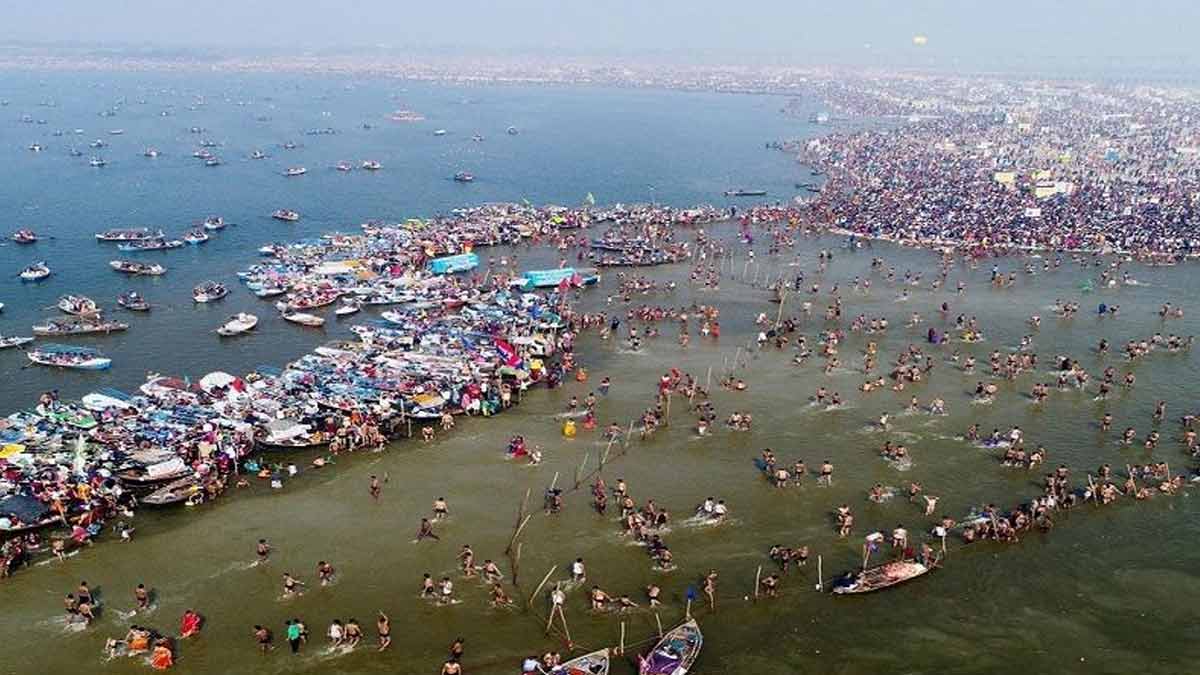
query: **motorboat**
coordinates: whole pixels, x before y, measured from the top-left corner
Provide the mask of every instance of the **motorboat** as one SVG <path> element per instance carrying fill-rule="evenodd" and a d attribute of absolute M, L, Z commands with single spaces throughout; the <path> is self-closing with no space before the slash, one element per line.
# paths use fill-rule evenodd
<path fill-rule="evenodd" d="M 147 251 L 168 250 L 183 247 L 184 241 L 176 239 L 172 240 L 162 239 L 150 239 L 148 240 L 140 240 L 119 244 L 117 249 L 123 252 L 140 252 Z"/>
<path fill-rule="evenodd" d="M 259 160 L 267 158 L 266 154 L 260 150 L 254 150 L 249 157 L 253 160 Z"/>
<path fill-rule="evenodd" d="M 210 240 L 210 235 L 202 228 L 195 228 L 186 232 L 183 236 L 183 241 L 193 245 L 205 243 Z"/>
<path fill-rule="evenodd" d="M 290 167 L 285 170 L 284 175 L 290 177 L 299 176 L 303 175 L 307 173 L 307 169 L 304 167 Z"/>
<path fill-rule="evenodd" d="M 454 181 L 464 183 L 473 182 L 475 178 L 473 174 L 469 172 L 464 171 L 460 171 L 455 174 L 453 178 Z"/>
<path fill-rule="evenodd" d="M 272 218 L 283 221 L 290 222 L 294 222 L 300 220 L 300 214 L 294 211 L 286 209 L 280 209 L 272 212 Z"/>
<path fill-rule="evenodd" d="M 254 328 L 258 322 L 258 317 L 252 314 L 244 313 L 239 313 L 232 316 L 221 326 L 216 330 L 217 334 L 223 337 L 227 337 L 239 335 L 247 332 Z"/>
<path fill-rule="evenodd" d="M 143 152 L 143 156 L 147 158 L 155 158 L 159 157 L 160 153 L 156 148 L 151 147 L 147 147 Z"/>
<path fill-rule="evenodd" d="M 221 165 L 221 160 L 217 157 L 213 156 L 204 160 L 204 166 L 209 167 L 213 167 Z"/>
<path fill-rule="evenodd" d="M 204 229 L 211 231 L 218 231 L 225 228 L 226 224 L 223 218 L 219 216 L 208 216 L 203 222 Z"/>
<path fill-rule="evenodd" d="M 361 303 L 353 300 L 343 302 L 340 306 L 335 309 L 335 315 L 339 317 L 349 316 L 358 313 L 361 309 Z"/>
<path fill-rule="evenodd" d="M 39 236 L 31 230 L 27 229 L 20 229 L 13 233 L 10 238 L 16 243 L 21 244 L 30 244 L 35 243 L 39 240 Z"/>
<path fill-rule="evenodd" d="M 111 229 L 96 234 L 95 236 L 99 241 L 114 242 L 122 242 L 143 241 L 163 238 L 163 234 L 162 230 L 151 230 L 147 228 L 125 228 L 123 229 Z"/>
<path fill-rule="evenodd" d="M 383 168 L 381 163 L 377 161 L 372 160 L 369 160 L 362 162 L 362 169 L 370 171 L 377 171 Z"/>
<path fill-rule="evenodd" d="M 136 261 L 122 260 L 112 260 L 109 264 L 114 270 L 118 272 L 135 276 L 162 276 L 167 270 L 163 265 L 157 264 L 149 264 Z"/>
<path fill-rule="evenodd" d="M 107 165 L 107 161 L 100 157 L 92 157 L 89 161 L 89 165 L 92 167 L 103 167 Z"/>
<path fill-rule="evenodd" d="M 435 136 L 444 136 L 448 133 L 446 129 L 438 129 L 433 132 L 434 137 Z"/>
<path fill-rule="evenodd" d="M 335 169 L 342 172 L 349 172 L 353 170 L 353 166 L 348 162 L 344 161 L 340 161 L 335 165 Z"/>
<path fill-rule="evenodd" d="M 105 357 L 96 350 L 84 347 L 50 344 L 45 344 L 29 350 L 27 356 L 31 362 L 40 365 L 62 368 L 86 370 L 102 370 L 111 367 L 111 359 Z"/>
<path fill-rule="evenodd" d="M 7 336 L 0 336 L 0 349 L 5 349 L 22 346 L 34 341 L 35 337 Z"/>
<path fill-rule="evenodd" d="M 49 337 L 100 334 L 108 334 L 127 330 L 130 325 L 115 320 L 103 319 L 96 315 L 65 319 L 49 319 L 43 323 L 34 325 L 31 330 L 35 336 Z"/>
<path fill-rule="evenodd" d="M 206 281 L 197 286 L 193 290 L 193 298 L 196 303 L 205 303 L 214 302 L 223 298 L 228 294 L 228 290 L 224 285 L 217 282 L 210 281 Z"/>
<path fill-rule="evenodd" d="M 118 296 L 117 301 L 119 306 L 129 311 L 142 312 L 149 311 L 151 307 L 144 297 L 136 291 L 130 290 Z"/>
<path fill-rule="evenodd" d="M 322 327 L 326 320 L 322 317 L 302 312 L 292 312 L 284 311 L 281 317 L 290 322 L 309 327 Z"/>
<path fill-rule="evenodd" d="M 40 261 L 27 266 L 19 275 L 22 281 L 33 282 L 42 280 L 51 275 L 51 270 L 44 261 Z"/>
<path fill-rule="evenodd" d="M 63 312 L 71 315 L 82 316 L 86 316 L 98 314 L 99 310 L 97 303 L 93 300 L 85 296 L 77 295 L 64 295 L 58 300 L 57 307 Z"/>

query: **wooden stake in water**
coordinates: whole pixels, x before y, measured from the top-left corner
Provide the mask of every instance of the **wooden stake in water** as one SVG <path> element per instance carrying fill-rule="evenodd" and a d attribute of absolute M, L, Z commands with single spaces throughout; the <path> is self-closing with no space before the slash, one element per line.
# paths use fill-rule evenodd
<path fill-rule="evenodd" d="M 589 459 L 589 452 L 585 452 L 582 460 L 576 472 L 574 485 L 574 489 L 578 489 L 581 485 L 582 480 L 588 459 Z"/>
<path fill-rule="evenodd" d="M 818 581 L 816 586 L 818 591 L 823 591 L 823 581 L 822 560 L 822 556 L 818 554 Z"/>
<path fill-rule="evenodd" d="M 621 621 L 620 626 L 620 639 L 616 654 L 618 656 L 624 655 L 625 647 L 626 625 L 624 621 Z"/>
<path fill-rule="evenodd" d="M 654 612 L 657 626 L 658 633 L 658 637 L 661 639 L 664 635 L 660 617 L 658 612 Z"/>
<path fill-rule="evenodd" d="M 547 582 L 556 569 L 557 565 L 551 567 L 544 577 L 543 579 L 530 595 L 527 606 L 532 607 L 533 602 L 537 595 Z"/>
<path fill-rule="evenodd" d="M 762 568 L 761 564 L 757 568 L 755 580 L 754 591 L 754 597 L 756 601 L 759 597 L 760 579 Z"/>
<path fill-rule="evenodd" d="M 518 542 L 514 559 L 512 565 L 512 583 L 514 587 L 519 587 L 519 567 L 523 542 Z"/>

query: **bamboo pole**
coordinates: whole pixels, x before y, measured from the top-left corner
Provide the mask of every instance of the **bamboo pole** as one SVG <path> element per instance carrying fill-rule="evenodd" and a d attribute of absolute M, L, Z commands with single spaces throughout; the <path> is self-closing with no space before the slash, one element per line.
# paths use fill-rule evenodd
<path fill-rule="evenodd" d="M 663 630 L 660 617 L 657 611 L 654 613 L 656 621 L 658 633 L 658 637 L 661 639 L 664 633 Z"/>
<path fill-rule="evenodd" d="M 757 568 L 755 580 L 754 591 L 754 597 L 756 601 L 759 597 L 760 579 L 762 568 L 761 564 Z"/>
<path fill-rule="evenodd" d="M 691 620 L 690 608 L 692 603 L 692 598 L 688 597 L 686 602 L 685 613 L 685 620 Z"/>
<path fill-rule="evenodd" d="M 818 582 L 816 586 L 819 592 L 823 590 L 823 579 L 822 560 L 822 556 L 818 554 Z"/>
<path fill-rule="evenodd" d="M 590 457 L 589 452 L 585 452 L 583 458 L 576 472 L 574 486 L 575 490 L 580 487 L 586 466 L 587 462 Z"/>
<path fill-rule="evenodd" d="M 621 621 L 620 626 L 620 639 L 619 644 L 616 655 L 619 656 L 623 655 L 625 651 L 625 647 L 626 625 L 624 621 Z"/>
<path fill-rule="evenodd" d="M 559 607 L 556 603 L 554 606 L 553 604 L 549 614 L 545 630 L 547 636 L 550 632 L 553 620 L 557 611 L 559 611 Z"/>
<path fill-rule="evenodd" d="M 706 391 L 711 393 L 711 384 L 712 366 L 710 365 L 707 372 L 706 381 L 706 388 L 705 386 Z"/>
<path fill-rule="evenodd" d="M 624 443 L 624 447 L 628 447 L 632 436 L 632 432 L 634 427 L 635 422 L 631 420 L 625 439 Z"/>
<path fill-rule="evenodd" d="M 533 602 L 537 595 L 547 582 L 556 569 L 557 565 L 551 567 L 542 580 L 530 596 L 528 602 L 528 606 L 532 607 Z"/>
<path fill-rule="evenodd" d="M 672 392 L 668 390 L 666 398 L 665 421 L 664 426 L 669 428 L 670 424 L 670 412 L 671 408 Z"/>
<path fill-rule="evenodd" d="M 554 490 L 556 487 L 558 479 L 560 474 L 556 471 L 551 484 L 549 488 L 550 490 Z"/>
<path fill-rule="evenodd" d="M 532 517 L 532 515 L 526 515 L 524 519 L 514 531 L 506 550 L 506 554 L 511 551 L 521 533 Z"/>
<path fill-rule="evenodd" d="M 558 613 L 564 632 L 567 642 L 568 649 L 573 648 L 573 641 L 571 637 L 565 616 L 565 613 L 560 605 L 558 608 Z"/>
<path fill-rule="evenodd" d="M 512 565 L 512 583 L 514 587 L 519 587 L 519 567 L 522 551 L 523 542 L 518 542 L 514 559 Z"/>

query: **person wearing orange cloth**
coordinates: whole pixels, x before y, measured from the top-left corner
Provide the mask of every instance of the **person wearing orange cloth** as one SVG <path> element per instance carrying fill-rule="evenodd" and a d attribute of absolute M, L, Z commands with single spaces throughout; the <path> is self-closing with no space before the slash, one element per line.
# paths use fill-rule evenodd
<path fill-rule="evenodd" d="M 157 641 L 152 654 L 151 661 L 152 667 L 157 670 L 165 670 L 173 667 L 173 654 L 165 639 Z"/>

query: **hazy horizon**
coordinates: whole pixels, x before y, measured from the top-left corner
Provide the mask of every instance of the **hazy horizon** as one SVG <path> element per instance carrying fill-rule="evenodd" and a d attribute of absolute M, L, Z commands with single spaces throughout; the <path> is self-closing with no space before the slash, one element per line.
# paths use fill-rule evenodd
<path fill-rule="evenodd" d="M 505 53 L 604 58 L 651 57 L 677 62 L 797 65 L 813 62 L 971 69 L 1006 65 L 1055 73 L 1063 69 L 1175 68 L 1200 62 L 1200 48 L 1189 33 L 1200 23 L 1200 3 L 1165 0 L 1146 12 L 1115 1 L 975 3 L 933 2 L 896 3 L 868 0 L 850 5 L 827 2 L 755 0 L 735 4 L 713 0 L 592 3 L 514 0 L 501 3 L 467 0 L 437 5 L 360 0 L 352 4 L 327 0 L 261 0 L 250 3 L 220 0 L 198 3 L 175 0 L 129 0 L 122 9 L 83 0 L 62 0 L 53 3 L 12 5 L 1 12 L 0 39 L 9 45 L 104 45 L 163 50 L 219 50 L 267 49 L 300 53 L 328 50 L 388 50 L 461 55 Z M 928 39 L 922 46 L 913 43 L 918 34 Z"/>

